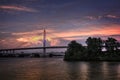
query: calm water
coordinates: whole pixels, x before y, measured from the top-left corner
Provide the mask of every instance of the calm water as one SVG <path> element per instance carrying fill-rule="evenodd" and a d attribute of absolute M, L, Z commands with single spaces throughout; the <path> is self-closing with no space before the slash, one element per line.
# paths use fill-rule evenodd
<path fill-rule="evenodd" d="M 61 59 L 63 58 L 4 58 L 0 59 L 0 80 L 120 80 L 120 62 L 66 62 Z"/>

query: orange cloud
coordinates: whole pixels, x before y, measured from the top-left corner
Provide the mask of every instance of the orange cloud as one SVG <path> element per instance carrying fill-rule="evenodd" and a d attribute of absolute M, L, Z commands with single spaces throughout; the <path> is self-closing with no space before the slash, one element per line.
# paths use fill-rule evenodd
<path fill-rule="evenodd" d="M 24 38 L 18 38 L 17 41 L 26 42 L 28 42 L 28 40 Z"/>
<path fill-rule="evenodd" d="M 27 45 L 29 44 L 29 45 L 37 45 L 38 44 L 38 45 L 43 45 L 43 36 L 42 35 L 41 36 L 37 36 L 37 35 L 36 36 L 29 36 L 29 37 L 28 36 L 21 37 L 16 39 L 18 41 L 18 44 L 19 42 L 24 42 L 27 43 Z M 49 43 L 51 46 L 54 46 L 56 45 L 59 44 L 59 40 L 58 39 L 54 39 L 48 36 L 46 37 L 46 41 L 48 41 L 46 43 Z M 48 45 L 48 44 L 47 45 Z"/>
<path fill-rule="evenodd" d="M 0 9 L 11 10 L 21 11 L 30 12 L 37 12 L 37 10 L 30 8 L 25 7 L 23 6 L 19 6 L 7 5 L 2 5 L 1 7 L 0 5 Z"/>
<path fill-rule="evenodd" d="M 66 30 L 60 31 L 58 31 L 54 29 L 47 29 L 47 37 L 46 39 L 47 43 L 51 45 L 52 46 L 58 45 L 62 43 L 63 41 L 60 40 L 81 40 L 85 39 L 90 36 L 100 36 L 98 37 L 103 36 L 116 35 L 120 34 L 120 25 L 113 25 L 115 24 L 111 25 L 97 26 L 91 26 L 84 28 L 77 28 L 73 30 L 69 29 L 65 31 Z M 26 32 L 12 33 L 13 36 L 16 36 L 16 38 L 12 39 L 1 40 L 0 43 L 3 44 L 3 42 L 5 46 L 9 44 L 10 48 L 11 46 L 12 45 L 14 47 L 28 47 L 39 46 L 37 45 L 42 46 L 43 36 L 43 30 L 32 30 L 34 31 Z M 117 39 L 120 40 L 120 38 Z M 12 43 L 13 43 L 15 44 L 11 44 Z"/>
<path fill-rule="evenodd" d="M 94 26 L 86 28 L 83 30 L 80 29 L 82 28 L 79 28 L 72 30 L 58 32 L 53 29 L 54 30 L 49 30 L 49 29 L 45 32 L 47 32 L 47 40 L 51 46 L 53 46 L 57 45 L 61 43 L 59 39 L 71 40 L 75 40 L 84 39 L 90 36 L 98 36 L 96 35 L 100 36 L 104 36 L 115 35 L 120 34 L 120 29 L 119 25 L 105 25 L 103 26 Z M 30 43 L 35 44 L 42 44 L 43 38 L 43 30 L 35 30 L 35 31 L 20 33 L 13 33 L 13 35 L 22 36 L 16 40 L 18 41 L 21 42 L 26 42 L 32 44 Z M 37 35 L 40 33 L 41 31 L 41 35 Z"/>
<path fill-rule="evenodd" d="M 42 37 L 43 36 L 33 36 L 29 37 L 25 36 L 23 37 L 22 37 L 15 39 L 19 42 L 23 42 L 34 43 L 41 43 Z"/>
<path fill-rule="evenodd" d="M 54 40 L 51 40 L 50 44 L 51 46 L 55 46 L 59 44 L 61 42 L 57 39 L 52 39 Z"/>
<path fill-rule="evenodd" d="M 55 35 L 62 38 L 63 36 L 63 38 L 69 40 L 67 39 L 71 40 L 70 39 L 74 39 L 74 35 L 75 36 L 95 36 L 93 35 L 104 36 L 102 35 L 106 36 L 120 34 L 120 29 L 119 25 L 108 25 L 106 26 L 95 26 L 97 27 L 93 26 L 91 27 L 93 28 L 87 28 L 87 29 L 83 31 L 80 29 L 74 30 L 70 30 L 65 32 L 55 33 Z M 72 35 L 73 37 L 73 38 L 71 37 Z M 81 37 L 83 38 L 85 37 Z M 100 27 L 101 27 L 101 28 L 100 29 Z M 65 38 L 66 37 L 68 38 Z M 69 38 L 69 37 L 70 37 L 71 38 Z M 79 37 L 77 37 L 77 38 L 78 38 Z M 75 37 L 75 39 L 76 39 L 76 38 Z"/>

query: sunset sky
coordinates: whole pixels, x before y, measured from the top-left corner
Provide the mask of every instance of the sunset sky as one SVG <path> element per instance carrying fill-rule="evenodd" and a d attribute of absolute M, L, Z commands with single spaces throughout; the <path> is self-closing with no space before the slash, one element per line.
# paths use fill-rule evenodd
<path fill-rule="evenodd" d="M 29 47 L 33 47 L 42 46 L 42 38 L 43 28 L 46 28 L 47 34 L 47 46 L 53 46 L 58 45 L 56 46 L 62 45 L 66 45 L 72 40 L 76 40 L 81 43 L 85 45 L 85 38 L 86 40 L 89 36 L 100 37 L 106 39 L 107 37 L 111 37 L 116 38 L 119 42 L 120 40 L 120 0 L 0 0 L 0 48 L 10 48 Z"/>

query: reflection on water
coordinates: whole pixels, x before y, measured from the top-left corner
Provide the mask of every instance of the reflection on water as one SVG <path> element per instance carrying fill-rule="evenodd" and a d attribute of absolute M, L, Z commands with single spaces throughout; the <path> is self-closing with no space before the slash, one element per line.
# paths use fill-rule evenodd
<path fill-rule="evenodd" d="M 1 58 L 0 61 L 0 80 L 120 80 L 120 62 L 66 62 L 61 59 L 63 58 Z"/>

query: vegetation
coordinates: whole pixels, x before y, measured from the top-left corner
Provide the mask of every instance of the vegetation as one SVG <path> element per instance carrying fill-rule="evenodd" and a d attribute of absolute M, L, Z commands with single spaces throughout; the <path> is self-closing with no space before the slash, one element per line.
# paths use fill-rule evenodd
<path fill-rule="evenodd" d="M 85 47 L 84 47 L 80 44 L 75 41 L 70 41 L 72 42 L 68 44 L 68 48 L 66 52 L 65 53 L 65 60 L 72 60 L 70 59 L 74 60 L 73 59 L 79 60 L 79 58 L 84 58 L 81 56 L 86 56 L 84 54 L 86 50 Z"/>
<path fill-rule="evenodd" d="M 84 60 L 88 61 L 87 60 L 91 61 L 90 60 L 98 61 L 96 60 L 100 61 L 98 60 L 108 61 L 119 60 L 120 62 L 120 49 L 119 51 L 120 44 L 116 39 L 112 38 L 108 38 L 107 40 L 103 40 L 100 38 L 93 38 L 89 37 L 86 41 L 87 46 L 85 46 L 87 47 L 83 46 L 75 41 L 71 41 L 68 45 L 68 48 L 66 52 L 65 53 L 64 60 L 71 61 L 82 60 L 86 61 Z M 103 51 L 103 49 L 104 47 L 106 51 Z"/>

